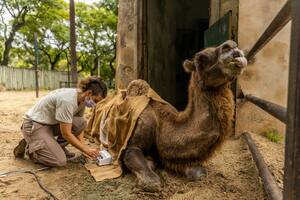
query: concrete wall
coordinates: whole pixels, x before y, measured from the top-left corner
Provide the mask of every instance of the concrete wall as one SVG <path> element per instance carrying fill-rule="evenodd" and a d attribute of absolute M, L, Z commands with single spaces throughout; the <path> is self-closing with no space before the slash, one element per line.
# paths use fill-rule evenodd
<path fill-rule="evenodd" d="M 244 93 L 248 94 L 249 93 L 264 99 L 274 102 L 286 107 L 287 101 L 288 65 L 289 59 L 290 28 L 290 24 L 288 24 L 273 40 L 258 53 L 253 64 L 249 64 L 248 68 L 239 80 Z M 254 44 L 287 0 L 274 0 L 270 1 L 252 0 L 240 0 L 239 9 L 239 47 L 244 50 L 249 50 Z M 237 124 L 237 131 L 240 132 L 247 130 L 259 133 L 275 129 L 282 133 L 284 132 L 284 125 L 280 122 L 262 111 L 258 108 L 250 103 L 239 103 L 238 107 Z"/>
<path fill-rule="evenodd" d="M 210 26 L 214 24 L 220 17 L 220 0 L 210 0 L 210 11 L 209 16 L 210 14 L 209 24 Z"/>
<path fill-rule="evenodd" d="M 118 20 L 117 37 L 117 56 L 116 60 L 117 64 L 116 71 L 116 84 L 117 88 L 125 88 L 131 80 L 137 79 L 138 75 L 137 57 L 137 0 L 119 0 Z"/>

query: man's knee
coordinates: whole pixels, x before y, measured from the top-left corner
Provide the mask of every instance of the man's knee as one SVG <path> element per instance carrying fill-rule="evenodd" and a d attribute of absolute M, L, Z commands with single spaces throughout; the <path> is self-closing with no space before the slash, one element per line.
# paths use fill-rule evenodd
<path fill-rule="evenodd" d="M 67 163 L 67 159 L 65 154 L 55 155 L 50 155 L 46 156 L 41 152 L 37 151 L 32 153 L 31 159 L 36 163 L 38 163 L 51 167 L 61 167 L 66 165 Z"/>
<path fill-rule="evenodd" d="M 86 119 L 85 121 L 84 117 L 75 117 L 73 118 L 72 129 L 72 133 L 77 136 L 78 135 L 86 128 L 87 124 Z"/>
<path fill-rule="evenodd" d="M 63 159 L 57 159 L 56 162 L 53 163 L 55 167 L 62 167 L 66 165 L 67 163 L 66 157 Z"/>

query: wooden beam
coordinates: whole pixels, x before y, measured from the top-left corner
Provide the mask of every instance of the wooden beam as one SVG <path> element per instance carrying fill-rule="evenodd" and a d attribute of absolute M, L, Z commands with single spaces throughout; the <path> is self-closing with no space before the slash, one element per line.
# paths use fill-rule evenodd
<path fill-rule="evenodd" d="M 247 58 L 249 61 L 254 58 L 255 55 L 281 30 L 291 19 L 291 0 L 288 0 L 286 3 L 276 16 L 268 27 L 260 37 L 253 47 L 252 48 L 247 55 Z"/>
<path fill-rule="evenodd" d="M 300 81 L 300 16 L 300 0 L 292 0 L 292 27 L 290 55 L 289 79 L 288 88 L 288 98 L 287 121 L 286 134 L 285 157 L 285 162 L 284 185 L 284 199 L 289 200 L 300 200 Z"/>
<path fill-rule="evenodd" d="M 246 132 L 247 133 L 243 133 L 243 136 L 247 143 L 252 155 L 258 169 L 263 182 L 265 190 L 267 194 L 269 200 L 282 200 L 282 192 L 278 186 L 278 185 L 275 179 L 269 169 L 263 158 L 263 157 L 257 148 L 250 134 Z"/>
<path fill-rule="evenodd" d="M 286 108 L 284 108 L 284 107 L 274 103 L 261 99 L 252 95 L 245 95 L 245 99 L 251 102 L 265 111 L 282 122 L 285 123 L 286 123 Z"/>

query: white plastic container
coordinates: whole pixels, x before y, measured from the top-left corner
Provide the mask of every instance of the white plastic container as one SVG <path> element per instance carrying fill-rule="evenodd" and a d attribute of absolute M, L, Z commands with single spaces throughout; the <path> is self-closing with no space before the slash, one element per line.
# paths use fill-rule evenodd
<path fill-rule="evenodd" d="M 112 157 L 108 151 L 106 150 L 102 150 L 99 152 L 100 154 L 97 158 L 97 164 L 100 166 L 112 164 Z"/>

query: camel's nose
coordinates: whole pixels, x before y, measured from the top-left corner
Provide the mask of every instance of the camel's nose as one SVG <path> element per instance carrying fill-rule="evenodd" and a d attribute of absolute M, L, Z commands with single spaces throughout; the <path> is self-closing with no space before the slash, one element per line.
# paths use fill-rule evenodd
<path fill-rule="evenodd" d="M 222 52 L 226 52 L 231 50 L 232 49 L 236 48 L 237 46 L 236 42 L 232 41 L 233 40 L 229 40 L 225 42 L 218 47 L 220 48 Z"/>
<path fill-rule="evenodd" d="M 235 48 L 232 55 L 234 57 L 232 58 L 244 57 L 244 55 L 243 51 L 239 50 L 241 49 Z"/>

